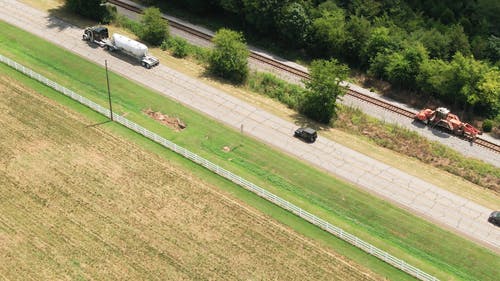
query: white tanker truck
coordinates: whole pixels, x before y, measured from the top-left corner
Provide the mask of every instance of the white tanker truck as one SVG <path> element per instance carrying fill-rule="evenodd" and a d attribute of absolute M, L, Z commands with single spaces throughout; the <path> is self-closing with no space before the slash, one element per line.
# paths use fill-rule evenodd
<path fill-rule="evenodd" d="M 148 50 L 147 46 L 141 43 L 119 34 L 114 33 L 110 39 L 108 36 L 108 31 L 106 27 L 97 26 L 95 27 L 89 27 L 85 29 L 83 36 L 83 40 L 86 40 L 95 43 L 109 51 L 120 51 L 128 55 L 137 59 L 141 62 L 141 65 L 149 69 L 159 64 L 159 60 L 155 57 L 148 55 Z"/>

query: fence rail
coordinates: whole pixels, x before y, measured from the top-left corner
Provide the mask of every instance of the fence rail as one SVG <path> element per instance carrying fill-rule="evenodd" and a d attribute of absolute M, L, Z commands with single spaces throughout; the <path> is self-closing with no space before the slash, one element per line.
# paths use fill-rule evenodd
<path fill-rule="evenodd" d="M 380 249 L 312 214 L 260 187 L 223 168 L 218 166 L 190 151 L 166 139 L 119 115 L 113 113 L 113 120 L 138 133 L 191 160 L 196 163 L 225 178 L 292 213 L 345 241 L 399 269 L 421 280 L 430 281 L 437 281 L 437 278 Z M 110 110 L 54 82 L 0 54 L 0 61 L 30 77 L 52 88 L 98 112 L 110 118 Z"/>

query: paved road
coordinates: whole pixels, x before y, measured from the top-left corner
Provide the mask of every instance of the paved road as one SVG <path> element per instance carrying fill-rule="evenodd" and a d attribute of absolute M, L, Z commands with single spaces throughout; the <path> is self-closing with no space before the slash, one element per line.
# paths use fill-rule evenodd
<path fill-rule="evenodd" d="M 243 124 L 245 132 L 288 153 L 310 162 L 381 197 L 389 199 L 395 203 L 481 243 L 500 253 L 500 228 L 496 228 L 487 223 L 486 219 L 491 210 L 421 180 L 322 137 L 313 144 L 306 144 L 292 137 L 296 125 L 279 118 L 183 74 L 175 71 L 164 65 L 148 70 L 111 55 L 100 49 L 91 48 L 81 40 L 82 30 L 50 17 L 45 13 L 13 0 L 0 0 L 0 19 L 33 33 L 101 65 L 107 59 L 112 70 L 131 79 L 147 85 L 161 93 L 239 130 Z"/>

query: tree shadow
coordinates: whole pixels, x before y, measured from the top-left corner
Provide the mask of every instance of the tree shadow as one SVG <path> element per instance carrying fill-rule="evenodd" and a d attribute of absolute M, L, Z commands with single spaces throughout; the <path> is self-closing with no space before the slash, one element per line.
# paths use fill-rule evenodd
<path fill-rule="evenodd" d="M 329 124 L 323 124 L 313 121 L 310 119 L 304 116 L 299 113 L 295 112 L 289 116 L 294 120 L 293 123 L 299 127 L 309 127 L 315 129 L 316 131 L 325 130 L 331 129 L 333 127 Z"/>
<path fill-rule="evenodd" d="M 48 14 L 47 18 L 48 22 L 47 27 L 51 29 L 56 29 L 62 31 L 71 28 L 82 28 L 88 26 L 96 25 L 96 22 L 80 16 L 69 11 L 65 6 L 66 5 L 61 5 L 60 7 L 54 8 L 48 10 Z"/>
<path fill-rule="evenodd" d="M 209 67 L 205 67 L 205 68 L 199 76 L 201 78 L 205 78 L 210 79 L 216 82 L 223 84 L 227 84 L 232 86 L 237 87 L 245 85 L 245 82 L 239 83 L 235 82 L 231 80 L 220 77 L 211 72 L 208 68 Z"/>

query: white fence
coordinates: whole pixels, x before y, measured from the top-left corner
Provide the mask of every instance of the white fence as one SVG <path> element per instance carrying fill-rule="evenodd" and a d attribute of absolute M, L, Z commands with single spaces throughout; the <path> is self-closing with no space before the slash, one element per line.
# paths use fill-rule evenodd
<path fill-rule="evenodd" d="M 113 113 L 113 120 L 136 132 L 197 163 L 217 174 L 235 183 L 265 199 L 287 210 L 330 233 L 397 268 L 421 280 L 430 280 L 434 281 L 438 279 L 376 247 L 345 231 L 279 197 L 223 168 L 218 166 L 203 158 L 166 139 L 119 115 Z M 0 56 L 0 61 L 73 99 L 106 116 L 110 117 L 110 111 L 86 98 L 81 96 L 66 88 L 15 62 L 1 55 Z"/>

